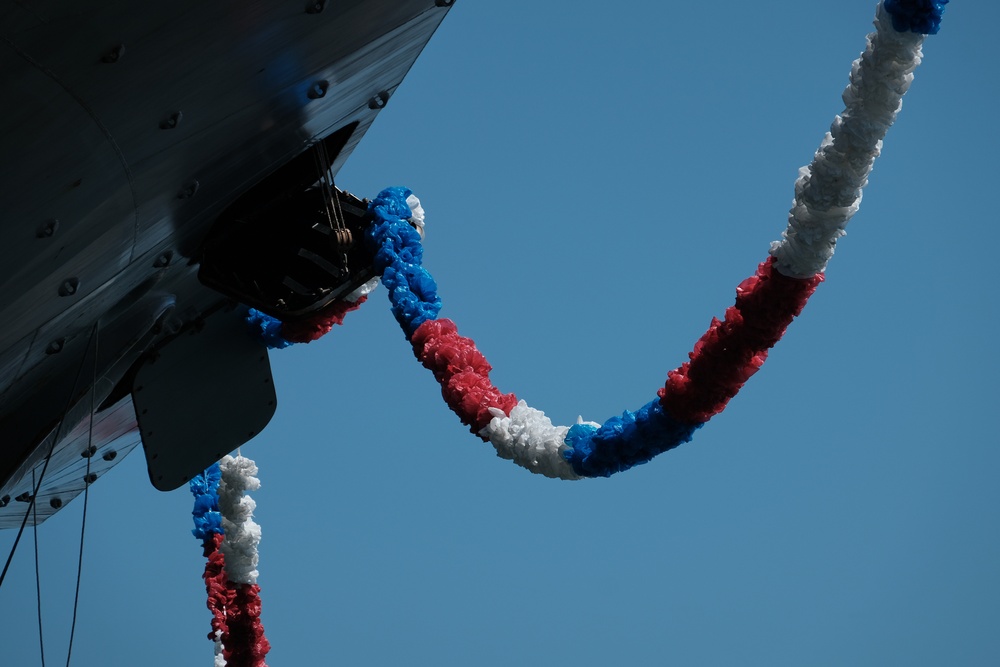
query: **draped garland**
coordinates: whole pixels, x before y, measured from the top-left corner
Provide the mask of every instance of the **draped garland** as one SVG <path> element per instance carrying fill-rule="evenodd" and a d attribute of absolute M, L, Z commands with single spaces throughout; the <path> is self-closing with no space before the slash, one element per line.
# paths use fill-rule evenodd
<path fill-rule="evenodd" d="M 780 338 L 824 278 L 823 273 L 850 218 L 857 212 L 866 181 L 920 61 L 924 35 L 938 30 L 946 0 L 886 0 L 877 7 L 874 32 L 868 35 L 866 49 L 854 63 L 844 96 L 845 110 L 837 116 L 810 165 L 802 168 L 795 184 L 795 196 L 782 239 L 771 244 L 770 255 L 736 290 L 736 300 L 721 320 L 714 318 L 685 363 L 670 372 L 656 399 L 634 412 L 626 411 L 601 425 L 591 422 L 556 427 L 542 412 L 495 387 L 488 377 L 492 368 L 472 340 L 460 335 L 454 321 L 437 318 L 442 306 L 433 277 L 422 267 L 423 210 L 407 188 L 388 188 L 368 205 L 373 222 L 366 236 L 374 251 L 374 266 L 387 290 L 393 313 L 418 359 L 440 383 L 444 400 L 472 432 L 493 445 L 499 456 L 544 476 L 566 479 L 606 476 L 631 468 L 692 439 L 694 432 L 720 411 L 765 361 L 769 350 Z M 259 330 L 260 317 L 253 311 L 248 321 Z M 268 326 L 280 332 L 282 324 L 274 319 Z M 273 348 L 273 334 L 260 337 Z"/>
<path fill-rule="evenodd" d="M 252 331 L 269 349 L 283 349 L 295 343 L 307 343 L 318 339 L 331 331 L 334 325 L 342 325 L 346 314 L 359 308 L 378 284 L 378 278 L 374 278 L 356 289 L 340 300 L 333 303 L 320 314 L 302 321 L 285 323 L 278 319 L 252 308 L 248 311 L 247 322 Z"/>
<path fill-rule="evenodd" d="M 257 581 L 258 547 L 261 534 L 259 525 L 251 517 L 256 504 L 246 493 L 260 488 L 256 464 L 243 456 L 227 456 L 190 481 L 189 486 L 195 498 L 193 535 L 202 540 L 206 564 L 204 577 L 208 598 L 207 605 L 212 613 L 211 631 L 208 636 L 215 645 L 215 667 L 265 667 L 265 657 L 270 648 L 260 621 L 261 605 Z"/>
<path fill-rule="evenodd" d="M 800 170 L 786 229 L 753 274 L 736 287 L 736 300 L 721 320 L 714 318 L 683 364 L 670 371 L 655 400 L 600 424 L 589 422 L 557 427 L 540 411 L 494 386 L 489 377 L 491 366 L 472 340 L 459 334 L 454 321 L 438 318 L 442 305 L 434 279 L 422 265 L 424 215 L 418 199 L 407 188 L 386 188 L 368 205 L 372 223 L 365 238 L 373 250 L 375 270 L 386 287 L 392 311 L 416 357 L 438 380 L 445 402 L 476 435 L 493 445 L 498 455 L 536 473 L 562 479 L 608 476 L 644 462 L 691 439 L 695 431 L 720 411 L 758 369 L 821 282 L 838 240 L 860 205 L 864 185 L 921 60 L 924 35 L 937 33 L 946 0 L 885 0 L 879 4 L 865 51 L 854 63 L 843 99 L 846 108 L 837 116 L 810 164 Z M 204 575 L 218 665 L 263 667 L 269 645 L 262 632 L 256 565 L 260 528 L 252 520 L 253 502 L 244 492 L 259 488 L 256 467 L 250 459 L 227 457 L 190 482 L 195 498 L 195 536 L 202 540 L 207 563 Z M 317 339 L 362 304 L 377 283 L 375 278 L 313 320 L 289 325 L 251 308 L 246 320 L 252 331 L 268 347 L 277 348 Z"/>

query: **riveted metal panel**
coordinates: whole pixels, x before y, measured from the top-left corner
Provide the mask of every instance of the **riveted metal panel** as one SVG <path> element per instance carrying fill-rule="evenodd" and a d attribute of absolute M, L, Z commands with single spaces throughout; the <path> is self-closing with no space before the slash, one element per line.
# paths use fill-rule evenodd
<path fill-rule="evenodd" d="M 241 311 L 215 313 L 204 321 L 204 325 L 182 333 L 162 346 L 142 364 L 135 377 L 132 393 L 151 482 L 157 489 L 165 491 L 177 488 L 223 456 L 251 439 L 268 424 L 276 407 L 276 397 L 266 348 L 248 334 Z"/>

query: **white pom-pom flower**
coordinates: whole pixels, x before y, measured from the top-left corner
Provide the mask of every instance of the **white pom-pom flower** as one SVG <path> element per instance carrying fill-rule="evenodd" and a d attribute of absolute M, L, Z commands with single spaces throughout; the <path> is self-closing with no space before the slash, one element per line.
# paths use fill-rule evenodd
<path fill-rule="evenodd" d="M 258 469 L 253 460 L 240 456 L 234 457 L 227 455 L 220 461 L 221 481 L 218 488 L 220 513 L 225 536 L 220 547 L 225 559 L 225 569 L 230 582 L 252 584 L 257 582 L 258 548 L 261 537 L 261 528 L 252 518 L 256 502 L 244 493 L 260 489 L 260 481 L 256 476 Z"/>
<path fill-rule="evenodd" d="M 845 109 L 835 120 L 809 166 L 800 169 L 787 228 L 781 241 L 772 243 L 770 253 L 776 259 L 776 268 L 785 276 L 807 278 L 824 271 L 849 220 L 859 209 L 863 189 L 882 146 L 882 141 L 901 107 L 901 98 L 912 82 L 914 70 L 921 61 L 921 46 L 925 36 L 910 32 L 897 32 L 892 27 L 892 20 L 880 2 L 875 21 L 876 32 L 869 35 L 866 50 L 853 64 L 849 84 L 843 94 Z"/>
<path fill-rule="evenodd" d="M 510 416 L 505 415 L 502 410 L 491 408 L 492 420 L 479 434 L 488 438 L 500 457 L 511 460 L 530 471 L 547 477 L 571 480 L 580 479 L 562 455 L 567 448 L 564 439 L 570 427 L 553 425 L 550 419 L 542 411 L 529 407 L 523 399 L 511 411 Z"/>

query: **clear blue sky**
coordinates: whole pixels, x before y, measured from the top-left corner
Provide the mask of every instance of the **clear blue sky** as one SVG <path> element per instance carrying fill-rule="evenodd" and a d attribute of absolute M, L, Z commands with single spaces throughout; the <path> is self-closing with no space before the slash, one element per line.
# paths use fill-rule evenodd
<path fill-rule="evenodd" d="M 281 406 L 267 431 L 242 450 L 262 467 L 256 518 L 263 528 L 260 576 L 271 667 L 294 665 L 994 665 L 1000 650 L 1000 442 L 994 426 L 1000 311 L 992 282 L 1000 231 L 996 201 L 999 7 L 993 2 L 951 2 L 940 35 L 930 38 L 898 124 L 892 128 L 862 204 L 816 296 L 744 391 L 689 444 L 613 479 L 561 483 L 532 475 L 497 457 L 446 409 L 431 375 L 417 364 L 388 310 L 384 289 L 326 340 L 271 355 Z M 492 361 L 496 385 L 517 393 L 561 423 L 604 418 L 645 404 L 750 273 L 783 229 L 798 167 L 807 163 L 842 104 L 839 97 L 874 15 L 874 0 L 685 3 L 462 0 L 454 9 L 337 181 L 363 197 L 395 183 L 412 187 L 429 213 L 425 264 L 438 280 L 445 311 Z M 211 665 L 200 546 L 190 534 L 191 495 L 153 491 L 137 451 L 93 488 L 74 665 L 97 667 Z M 69 628 L 81 504 L 78 500 L 40 529 L 48 661 L 62 665 Z M 16 667 L 38 664 L 30 533 L 0 596 L 0 663 Z M 0 553 L 6 554 L 14 533 L 0 533 Z"/>

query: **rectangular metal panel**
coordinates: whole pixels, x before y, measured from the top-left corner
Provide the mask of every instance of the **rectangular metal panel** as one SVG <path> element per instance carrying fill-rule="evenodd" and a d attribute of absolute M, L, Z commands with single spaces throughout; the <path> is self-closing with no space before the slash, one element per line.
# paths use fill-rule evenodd
<path fill-rule="evenodd" d="M 160 348 L 143 363 L 135 377 L 132 393 L 151 482 L 157 489 L 165 491 L 177 488 L 261 431 L 270 420 L 276 407 L 276 397 L 266 348 L 250 336 L 243 319 L 243 311 L 218 312 L 204 320 L 204 326 L 183 332 Z"/>

